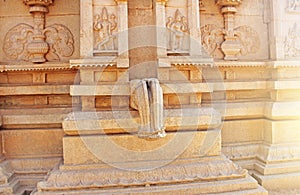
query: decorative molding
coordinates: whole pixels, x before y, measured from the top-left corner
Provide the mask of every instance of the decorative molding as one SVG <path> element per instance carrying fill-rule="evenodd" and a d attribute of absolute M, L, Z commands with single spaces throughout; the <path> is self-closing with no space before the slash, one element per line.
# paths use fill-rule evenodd
<path fill-rule="evenodd" d="M 295 22 L 292 27 L 289 28 L 288 33 L 285 38 L 284 45 L 285 57 L 300 57 L 300 27 L 299 29 L 296 22 Z"/>
<path fill-rule="evenodd" d="M 203 162 L 192 162 L 181 164 L 168 165 L 151 171 L 128 171 L 115 168 L 105 168 L 94 170 L 78 171 L 67 170 L 69 171 L 55 170 L 51 173 L 46 182 L 39 182 L 39 190 L 67 190 L 78 189 L 79 185 L 82 189 L 95 188 L 93 189 L 122 186 L 131 186 L 160 185 L 180 182 L 207 181 L 226 179 L 245 178 L 247 174 L 246 170 L 234 164 L 229 160 L 225 159 L 215 160 Z"/>
<path fill-rule="evenodd" d="M 73 68 L 70 68 L 68 63 L 63 63 L 55 64 L 49 63 L 48 62 L 47 67 L 45 65 L 39 64 L 31 65 L 33 64 L 28 64 L 8 65 L 0 65 L 0 72 L 15 71 L 29 71 L 46 70 L 69 70 Z"/>
<path fill-rule="evenodd" d="M 74 50 L 74 43 L 73 36 L 69 29 L 63 25 L 59 24 L 54 24 L 45 28 L 45 15 L 48 11 L 48 6 L 54 2 L 51 0 L 24 0 L 23 2 L 30 7 L 29 11 L 33 16 L 33 26 L 26 24 L 22 23 L 17 25 L 9 30 L 5 36 L 3 48 L 4 52 L 10 59 L 22 61 L 30 61 L 34 63 L 42 63 L 48 61 L 60 61 L 64 57 L 69 57 L 73 54 Z"/>

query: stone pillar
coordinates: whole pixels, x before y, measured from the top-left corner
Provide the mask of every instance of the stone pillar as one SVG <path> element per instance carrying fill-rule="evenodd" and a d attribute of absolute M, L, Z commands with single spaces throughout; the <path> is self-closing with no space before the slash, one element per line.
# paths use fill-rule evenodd
<path fill-rule="evenodd" d="M 80 23 L 80 54 L 81 58 L 92 58 L 93 56 L 93 47 L 91 47 L 93 44 L 93 0 L 81 0 L 80 3 L 80 18 L 81 16 Z"/>
<path fill-rule="evenodd" d="M 167 0 L 157 0 L 156 3 L 155 8 L 156 24 L 157 32 L 156 30 L 157 49 L 157 56 L 160 57 L 166 57 L 167 55 L 167 45 L 166 24 L 166 20 L 165 7 Z"/>
<path fill-rule="evenodd" d="M 190 39 L 190 48 L 189 55 L 192 56 L 199 56 L 202 54 L 201 45 L 200 25 L 200 19 L 199 4 L 199 0 L 188 0 L 188 18 L 190 34 L 189 33 Z"/>
<path fill-rule="evenodd" d="M 118 5 L 118 33 L 118 58 L 117 67 L 129 67 L 128 54 L 128 4 L 127 0 L 116 0 L 116 1 Z"/>
<path fill-rule="evenodd" d="M 274 0 L 272 1 L 265 1 L 265 5 L 270 7 L 270 16 L 271 16 L 269 25 L 269 29 L 270 49 L 270 56 L 272 60 L 280 60 L 284 59 L 284 31 L 286 23 L 285 24 L 284 18 L 284 14 L 285 2 L 287 1 L 278 0 Z"/>
<path fill-rule="evenodd" d="M 155 19 L 153 1 L 151 0 L 132 0 L 128 2 L 129 22 L 128 20 L 129 32 L 129 56 L 130 72 L 129 74 L 130 80 L 134 79 L 153 78 L 157 78 L 157 67 L 156 36 Z"/>

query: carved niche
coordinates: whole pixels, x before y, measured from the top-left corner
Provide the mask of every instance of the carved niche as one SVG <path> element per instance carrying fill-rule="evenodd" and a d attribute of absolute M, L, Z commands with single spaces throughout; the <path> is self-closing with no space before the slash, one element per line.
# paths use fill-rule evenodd
<path fill-rule="evenodd" d="M 293 23 L 295 24 L 293 26 L 289 28 L 287 36 L 285 38 L 284 44 L 285 56 L 288 57 L 295 57 L 300 56 L 300 28 L 298 28 L 297 23 Z"/>
<path fill-rule="evenodd" d="M 173 15 L 175 16 L 168 16 L 166 26 L 168 30 L 168 50 L 171 52 L 179 53 L 187 50 L 185 45 L 186 39 L 188 36 L 189 29 L 187 21 L 187 18 L 181 14 L 181 13 L 178 8 Z"/>
<path fill-rule="evenodd" d="M 221 11 L 223 15 L 224 19 L 224 28 L 219 27 L 214 24 L 208 24 L 201 27 L 201 38 L 202 44 L 206 51 L 212 56 L 218 56 L 217 52 L 218 53 L 223 52 L 225 60 L 237 60 L 239 55 L 246 55 L 251 53 L 255 53 L 259 50 L 260 46 L 260 41 L 258 33 L 253 29 L 249 26 L 244 25 L 242 26 L 235 27 L 235 14 L 237 11 L 236 7 L 242 2 L 241 0 L 237 1 L 233 0 L 218 0 L 217 5 L 221 6 Z"/>
<path fill-rule="evenodd" d="M 74 48 L 74 43 L 73 36 L 70 30 L 65 26 L 61 24 L 54 24 L 49 26 L 45 28 L 45 15 L 48 11 L 48 6 L 53 4 L 53 0 L 22 0 L 27 5 L 31 7 L 29 11 L 33 17 L 33 26 L 23 23 L 17 25 L 9 30 L 4 38 L 4 42 L 3 49 L 5 53 L 10 59 L 24 61 L 30 61 L 34 63 L 42 63 L 48 61 L 59 61 L 65 57 L 69 57 L 73 54 Z"/>
<path fill-rule="evenodd" d="M 109 14 L 106 7 L 103 7 L 100 14 L 96 14 L 94 17 L 94 26 L 93 24 L 94 30 L 94 50 L 105 51 L 113 51 L 117 50 L 116 38 L 117 26 L 116 18 L 115 14 Z"/>

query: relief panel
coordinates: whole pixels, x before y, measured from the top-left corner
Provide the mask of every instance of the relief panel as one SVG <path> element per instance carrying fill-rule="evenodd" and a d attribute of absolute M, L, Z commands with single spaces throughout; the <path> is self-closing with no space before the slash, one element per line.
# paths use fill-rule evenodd
<path fill-rule="evenodd" d="M 293 24 L 293 25 L 289 27 L 287 35 L 285 37 L 284 45 L 285 57 L 300 57 L 300 29 L 298 24 L 296 23 Z"/>
<path fill-rule="evenodd" d="M 45 27 L 45 14 L 48 13 L 48 6 L 52 5 L 52 1 L 41 0 L 39 2 L 31 0 L 24 0 L 23 2 L 30 7 L 28 11 L 32 14 L 33 20 L 33 26 L 25 23 L 21 23 L 10 29 L 6 34 L 3 42 L 3 50 L 7 57 L 12 60 L 21 61 L 30 61 L 34 63 L 42 63 L 48 61 L 62 61 L 69 57 L 71 57 L 74 51 L 74 41 L 73 36 L 70 30 L 65 26 L 61 24 L 53 24 L 49 26 Z"/>
<path fill-rule="evenodd" d="M 93 23 L 94 37 L 94 51 L 109 52 L 116 52 L 118 47 L 117 40 L 117 18 L 115 12 L 117 11 L 114 9 L 109 9 L 106 7 L 100 7 L 96 6 L 98 7 L 94 7 L 94 19 Z"/>

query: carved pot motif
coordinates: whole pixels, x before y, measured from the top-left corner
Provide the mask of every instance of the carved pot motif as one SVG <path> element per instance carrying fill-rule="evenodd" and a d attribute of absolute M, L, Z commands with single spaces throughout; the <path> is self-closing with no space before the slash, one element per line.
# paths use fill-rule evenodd
<path fill-rule="evenodd" d="M 225 55 L 224 59 L 227 60 L 238 60 L 237 55 L 241 50 L 241 45 L 237 42 L 235 38 L 231 38 L 225 37 L 226 40 L 222 43 L 221 48 L 223 52 Z"/>

